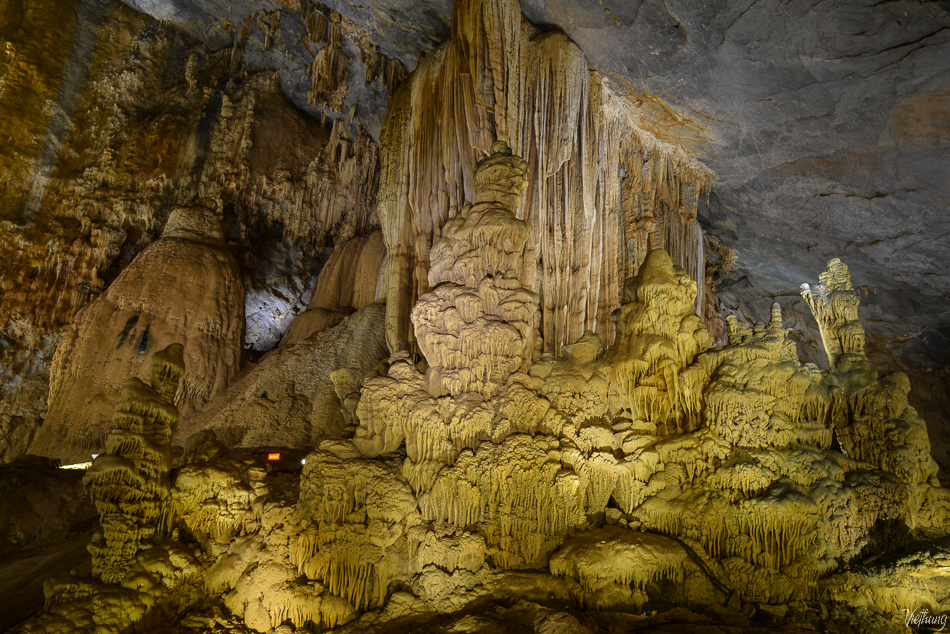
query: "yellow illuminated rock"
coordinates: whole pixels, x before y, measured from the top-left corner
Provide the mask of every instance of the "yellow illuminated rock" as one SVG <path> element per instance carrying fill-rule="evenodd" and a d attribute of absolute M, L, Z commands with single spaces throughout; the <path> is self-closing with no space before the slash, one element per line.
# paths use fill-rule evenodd
<path fill-rule="evenodd" d="M 168 533 L 171 525 L 170 488 L 168 473 L 172 465 L 170 445 L 178 423 L 178 411 L 174 404 L 174 397 L 185 370 L 182 344 L 174 344 L 153 355 L 151 361 L 151 386 L 134 377 L 126 381 L 113 418 L 114 427 L 107 437 L 105 453 L 99 455 L 85 474 L 84 481 L 100 513 L 101 531 L 97 532 L 89 548 L 93 558 L 93 574 L 104 582 L 115 584 L 123 581 L 134 564 L 137 553 L 151 547 L 153 538 Z"/>
<path fill-rule="evenodd" d="M 81 456 L 106 446 L 84 477 L 102 521 L 90 545 L 91 571 L 58 572 L 45 583 L 46 607 L 19 628 L 23 634 L 152 631 L 375 634 L 415 631 L 561 634 L 660 629 L 707 632 L 758 628 L 900 631 L 907 606 L 950 611 L 950 492 L 941 486 L 926 427 L 908 400 L 912 381 L 901 371 L 881 375 L 866 354 L 859 296 L 846 265 L 836 258 L 802 294 L 818 325 L 830 368 L 802 362 L 787 326 L 805 315 L 786 298 L 772 305 L 767 325 L 729 315 L 717 346 L 703 318 L 717 312 L 696 214 L 714 176 L 643 115 L 647 108 L 594 69 L 565 33 L 528 24 L 515 0 L 459 0 L 453 7 L 450 41 L 426 54 L 397 90 L 401 72 L 349 18 L 319 6 L 288 3 L 223 22 L 230 38 L 202 77 L 186 59 L 184 91 L 216 113 L 216 123 L 168 146 L 206 144 L 206 155 L 174 187 L 212 197 L 173 209 L 163 234 L 80 312 L 58 346 L 50 378 L 49 413 L 32 446 L 39 452 Z M 253 258 L 237 249 L 248 227 L 232 219 L 257 216 L 291 256 L 315 248 L 323 271 L 294 287 L 297 314 L 277 346 L 245 352 L 243 269 Z M 293 29 L 305 58 L 302 94 L 324 116 L 353 99 L 352 73 L 386 80 L 390 101 L 377 155 L 370 133 L 342 117 L 324 126 L 285 100 L 286 76 L 245 72 L 265 54 L 290 47 L 281 33 Z M 39 388 L 27 384 L 0 414 L 9 447 L 30 436 L 10 423 Z M 103 155 L 92 180 L 135 182 L 117 158 Z M 0 479 L 0 489 L 32 490 L 17 483 L 32 457 Z M 9 521 L 10 533 L 37 523 Z"/>

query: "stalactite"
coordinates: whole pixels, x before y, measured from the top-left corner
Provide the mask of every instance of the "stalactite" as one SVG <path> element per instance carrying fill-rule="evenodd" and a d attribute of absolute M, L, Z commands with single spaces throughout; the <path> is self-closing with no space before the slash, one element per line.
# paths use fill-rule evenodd
<path fill-rule="evenodd" d="M 627 253 L 620 239 L 622 225 L 633 211 L 621 206 L 621 191 L 635 189 L 650 205 L 662 201 L 670 210 L 672 224 L 682 224 L 683 246 L 672 249 L 698 280 L 704 275 L 693 225 L 697 198 L 711 185 L 711 174 L 680 149 L 658 142 L 637 126 L 632 103 L 614 91 L 603 76 L 589 70 L 580 50 L 560 32 L 539 33 L 522 21 L 516 1 L 473 0 L 455 5 L 452 41 L 424 58 L 396 95 L 385 124 L 379 211 L 387 246 L 395 255 L 389 269 L 390 299 L 387 337 L 393 349 L 413 345 L 407 313 L 424 288 L 430 248 L 443 234 L 443 227 L 473 196 L 472 168 L 495 140 L 505 141 L 527 160 L 529 185 L 522 216 L 533 228 L 524 259 L 524 280 L 541 298 L 541 332 L 544 350 L 556 352 L 591 329 L 608 344 L 613 341 L 613 325 L 607 317 L 617 304 Z M 661 236 L 655 246 L 668 246 Z"/>

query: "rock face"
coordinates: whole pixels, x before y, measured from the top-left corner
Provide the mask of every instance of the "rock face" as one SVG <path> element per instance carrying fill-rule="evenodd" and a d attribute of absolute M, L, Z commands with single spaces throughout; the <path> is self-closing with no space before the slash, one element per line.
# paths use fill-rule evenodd
<path fill-rule="evenodd" d="M 183 342 L 187 372 L 175 401 L 183 413 L 193 412 L 223 389 L 240 368 L 244 328 L 244 294 L 237 264 L 224 243 L 213 208 L 200 203 L 174 210 L 161 238 L 144 251 L 95 302 L 82 311 L 61 341 L 52 365 L 49 414 L 30 447 L 32 452 L 82 461 L 104 444 L 107 425 L 120 386 L 129 375 L 147 378 L 151 369 L 148 353 L 176 341 Z"/>
<path fill-rule="evenodd" d="M 380 289 L 381 270 L 386 260 L 386 250 L 380 231 L 352 238 L 333 251 L 319 276 L 307 310 L 297 315 L 287 328 L 279 344 L 285 346 L 302 340 L 317 332 L 327 330 L 352 312 L 386 300 Z"/>
<path fill-rule="evenodd" d="M 385 304 L 371 304 L 342 320 L 335 326 L 288 345 L 283 345 L 267 354 L 256 364 L 250 365 L 200 411 L 182 417 L 180 441 L 203 430 L 213 430 L 219 440 L 229 447 L 254 448 L 303 448 L 315 446 L 321 439 L 338 437 L 349 424 L 340 404 L 352 390 L 340 397 L 333 379 L 335 371 L 352 371 L 357 387 L 363 376 L 371 374 L 387 354 L 384 325 Z"/>

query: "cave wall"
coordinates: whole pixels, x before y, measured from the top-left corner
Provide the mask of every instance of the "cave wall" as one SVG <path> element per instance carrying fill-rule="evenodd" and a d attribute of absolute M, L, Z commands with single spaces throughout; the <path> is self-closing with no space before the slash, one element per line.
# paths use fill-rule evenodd
<path fill-rule="evenodd" d="M 0 453 L 6 460 L 22 452 L 45 417 L 49 363 L 61 333 L 84 307 L 101 295 L 145 248 L 160 236 L 172 207 L 200 195 L 214 202 L 226 244 L 237 259 L 246 293 L 246 346 L 253 352 L 274 348 L 293 316 L 308 306 L 317 274 L 336 244 L 374 229 L 379 167 L 377 142 L 360 127 L 300 110 L 283 96 L 278 71 L 250 72 L 241 55 L 245 48 L 265 48 L 269 22 L 262 21 L 231 46 L 213 51 L 190 35 L 121 3 L 90 2 L 74 4 L 29 2 L 3 4 L 5 55 L 1 97 L 8 136 L 4 139 L 0 298 L 2 401 L 0 405 Z M 313 29 L 313 56 L 332 43 L 331 13 L 312 13 L 303 30 Z M 384 59 L 370 56 L 366 82 L 398 81 L 399 71 Z M 42 20 L 59 19 L 66 28 L 54 29 Z"/>

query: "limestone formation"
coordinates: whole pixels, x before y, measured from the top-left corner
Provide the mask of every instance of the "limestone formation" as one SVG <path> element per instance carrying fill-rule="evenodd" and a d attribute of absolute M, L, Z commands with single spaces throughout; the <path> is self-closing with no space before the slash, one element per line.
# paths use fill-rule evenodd
<path fill-rule="evenodd" d="M 806 283 L 802 285 L 801 292 L 818 323 L 823 345 L 828 358 L 829 365 L 834 366 L 842 355 L 864 356 L 865 337 L 864 328 L 858 318 L 859 292 L 852 286 L 847 266 L 836 257 L 827 263 L 827 270 L 819 276 L 819 283 L 814 289 Z"/>
<path fill-rule="evenodd" d="M 101 532 L 97 532 L 89 548 L 93 561 L 93 574 L 106 583 L 120 583 L 134 564 L 137 553 L 151 547 L 153 538 L 167 534 L 171 525 L 170 487 L 168 473 L 172 466 L 171 441 L 177 428 L 179 413 L 173 402 L 185 369 L 182 344 L 173 344 L 151 357 L 151 386 L 134 377 L 126 380 L 113 418 L 113 429 L 106 439 L 106 452 L 96 458 L 83 480 L 100 513 Z"/>
<path fill-rule="evenodd" d="M 769 447 L 782 449 L 802 444 L 826 448 L 831 447 L 833 431 L 830 426 L 837 389 L 813 364 L 799 364 L 794 343 L 789 340 L 783 324 L 780 305 L 773 303 L 771 320 L 768 325 L 758 324 L 753 328 L 740 322 L 734 315 L 727 318 L 729 345 L 702 355 L 701 360 L 712 379 L 704 394 L 706 421 L 711 431 L 731 445 L 764 449 Z"/>
<path fill-rule="evenodd" d="M 610 376 L 636 429 L 651 433 L 666 434 L 687 432 L 699 428 L 702 392 L 708 379 L 705 369 L 694 360 L 711 346 L 712 340 L 695 311 L 696 283 L 679 267 L 675 266 L 665 251 L 655 250 L 646 255 L 637 277 L 625 283 L 622 307 L 613 315 L 617 326 L 617 342 L 606 357 Z"/>
<path fill-rule="evenodd" d="M 411 314 L 419 347 L 428 362 L 427 379 L 430 392 L 435 396 L 447 393 L 453 396 L 475 391 L 490 399 L 504 384 L 513 371 L 526 369 L 533 357 L 538 297 L 523 286 L 522 259 L 531 225 L 515 217 L 526 182 L 527 163 L 513 155 L 505 142 L 493 144 L 491 155 L 475 167 L 475 204 L 465 206 L 458 216 L 446 224 L 443 238 L 433 246 L 428 281 L 433 290 L 420 297 Z"/>
<path fill-rule="evenodd" d="M 362 422 L 354 440 L 363 455 L 372 456 L 394 450 L 407 438 L 409 457 L 420 469 L 426 460 L 451 464 L 461 448 L 473 448 L 481 441 L 492 437 L 495 420 L 504 416 L 485 400 L 512 388 L 508 381 L 514 371 L 526 369 L 532 360 L 537 296 L 520 284 L 520 261 L 531 226 L 513 216 L 525 186 L 525 161 L 512 155 L 506 144 L 498 141 L 491 156 L 477 166 L 475 202 L 446 226 L 446 236 L 433 249 L 433 267 L 428 281 L 436 288 L 421 297 L 411 313 L 427 367 L 423 375 L 403 354 L 392 357 L 388 376 L 367 381 L 357 412 Z M 416 486 L 419 480 L 409 477 Z"/>
<path fill-rule="evenodd" d="M 643 120 L 621 85 L 590 69 L 582 51 L 559 30 L 543 32 L 524 20 L 517 0 L 469 0 L 454 4 L 452 39 L 425 57 L 395 93 L 382 132 L 379 219 L 389 254 L 387 336 L 392 351 L 415 347 L 408 314 L 426 291 L 428 272 L 436 269 L 437 243 L 448 236 L 449 223 L 463 212 L 466 201 L 476 201 L 475 164 L 490 155 L 495 141 L 503 141 L 527 161 L 527 187 L 521 218 L 532 226 L 523 260 L 524 286 L 539 295 L 542 350 L 555 353 L 591 329 L 609 346 L 614 334 L 609 314 L 616 309 L 624 277 L 634 274 L 648 250 L 664 246 L 695 280 L 703 280 L 702 237 L 695 219 L 698 197 L 710 187 L 713 175 L 687 153 L 659 140 L 641 126 Z"/>
<path fill-rule="evenodd" d="M 123 381 L 130 375 L 148 379 L 150 353 L 174 342 L 183 342 L 186 373 L 174 402 L 186 416 L 218 394 L 239 371 L 242 353 L 244 325 L 244 294 L 237 264 L 223 241 L 219 221 L 206 200 L 173 210 L 161 238 L 140 255 L 93 304 L 83 310 L 60 343 L 51 368 L 49 414 L 29 450 L 75 462 L 87 460 L 90 453 L 99 453 L 108 431 L 107 423 Z"/>
<path fill-rule="evenodd" d="M 333 252 L 319 276 L 307 310 L 294 317 L 281 339 L 280 345 L 285 346 L 307 338 L 314 333 L 324 331 L 335 325 L 350 313 L 375 303 L 385 301 L 379 288 L 380 274 L 386 258 L 386 252 L 381 233 L 377 231 L 370 234 L 353 238 L 347 241 Z"/>
<path fill-rule="evenodd" d="M 617 527 L 609 527 L 582 534 L 567 540 L 558 551 L 551 556 L 549 565 L 552 575 L 572 577 L 578 581 L 584 591 L 576 598 L 590 609 L 623 607 L 630 611 L 638 611 L 648 598 L 643 589 L 650 583 L 669 581 L 670 592 L 665 599 L 677 602 L 695 602 L 702 597 L 708 601 L 710 595 L 715 593 L 700 567 L 690 559 L 690 551 L 669 537 Z"/>
<path fill-rule="evenodd" d="M 877 370 L 865 354 L 865 330 L 858 317 L 859 293 L 853 287 L 847 267 L 837 258 L 827 262 L 827 270 L 819 276 L 819 283 L 815 288 L 803 283 L 802 293 L 817 320 L 830 366 L 831 379 L 840 386 L 840 394 L 836 402 L 835 432 L 843 452 L 856 459 L 871 463 L 897 476 L 909 487 L 914 515 L 910 519 L 911 523 L 916 522 L 916 511 L 923 505 L 922 522 L 926 525 L 942 522 L 948 510 L 948 498 L 936 478 L 938 468 L 930 453 L 930 442 L 924 422 L 907 400 L 911 387 L 907 376 L 901 372 L 893 372 L 878 378 Z"/>
<path fill-rule="evenodd" d="M 203 430 L 213 431 L 219 441 L 229 448 L 294 448 L 315 446 L 321 439 L 338 437 L 352 422 L 341 405 L 353 391 L 353 380 L 345 381 L 352 391 L 340 396 L 333 378 L 335 372 L 348 367 L 356 376 L 356 381 L 375 373 L 376 367 L 386 356 L 384 323 L 385 305 L 372 303 L 347 317 L 334 327 L 288 345 L 282 345 L 266 355 L 257 364 L 250 364 L 215 398 L 200 411 L 182 418 L 181 436 L 186 438 Z M 355 406 L 351 397 L 349 407 Z"/>
<path fill-rule="evenodd" d="M 650 88 L 593 69 L 572 37 L 529 24 L 514 0 L 459 0 L 452 11 L 451 40 L 418 60 L 415 74 L 396 88 L 401 69 L 385 53 L 400 43 L 373 41 L 353 19 L 318 5 L 250 12 L 237 4 L 222 23 L 186 27 L 219 34 L 218 51 L 205 63 L 169 43 L 168 37 L 143 38 L 142 48 L 168 46 L 169 112 L 144 93 L 165 85 L 153 73 L 89 71 L 101 99 L 109 92 L 125 107 L 113 120 L 91 107 L 87 116 L 113 121 L 113 140 L 69 141 L 65 171 L 82 167 L 82 183 L 56 176 L 49 210 L 32 236 L 67 235 L 43 225 L 77 217 L 87 235 L 62 259 L 62 246 L 50 246 L 64 275 L 77 262 L 92 299 L 77 325 L 114 314 L 124 332 L 76 330 L 66 335 L 53 377 L 50 417 L 39 441 L 57 439 L 53 425 L 66 385 L 78 412 L 92 376 L 61 371 L 74 358 L 144 346 L 137 328 L 148 322 L 150 348 L 161 317 L 144 299 L 135 304 L 140 323 L 108 311 L 123 288 L 159 288 L 160 275 L 183 274 L 181 252 L 234 250 L 253 291 L 254 350 L 241 372 L 225 357 L 221 333 L 242 320 L 224 304 L 236 297 L 240 276 L 225 288 L 173 297 L 177 332 L 202 334 L 155 356 L 150 388 L 135 367 L 115 409 L 115 429 L 86 477 L 102 515 L 90 575 L 80 566 L 45 582 L 45 608 L 20 628 L 25 634 L 176 631 L 287 634 L 331 630 L 345 634 L 403 632 L 906 631 L 905 610 L 950 610 L 950 493 L 939 484 L 925 426 L 909 403 L 910 380 L 904 373 L 880 376 L 868 353 L 859 306 L 846 266 L 836 260 L 804 296 L 749 309 L 712 300 L 716 275 L 727 275 L 729 251 L 710 269 L 696 216 L 713 175 L 677 143 L 709 136 Z M 636 61 L 648 72 L 697 57 L 693 42 L 728 19 L 733 50 L 750 50 L 743 15 L 698 5 L 679 16 L 645 2 L 641 8 L 536 2 L 525 7 L 536 16 L 572 9 L 573 34 L 638 31 L 656 53 Z M 105 290 L 104 262 L 130 260 L 157 228 L 121 209 L 145 209 L 197 192 L 217 199 L 227 232 L 210 234 L 192 223 L 178 249 L 150 274 L 132 264 Z M 391 104 L 378 146 L 351 77 L 385 80 Z M 828 371 L 800 361 L 816 355 L 788 327 L 811 307 L 829 360 Z M 200 409 L 183 413 L 175 444 L 177 381 L 217 380 Z M 6 357 L 42 365 L 45 337 L 28 319 Z M 68 301 L 72 280 L 48 284 L 52 265 L 24 288 L 56 288 L 39 298 L 47 317 L 52 298 L 63 298 L 63 316 L 83 302 Z M 133 118 L 151 121 L 170 140 L 163 152 L 124 139 Z M 748 221 L 715 196 L 704 211 L 719 232 Z M 20 540 L 37 521 L 5 499 L 2 527 Z M 889 42 L 887 51 L 861 57 L 928 59 L 926 50 L 942 31 L 914 40 L 913 55 Z M 14 441 L 13 416 L 24 417 L 23 398 L 0 407 L 0 433 Z M 276 56 L 310 72 L 246 73 Z M 88 209 L 94 196 L 128 196 L 113 212 Z M 350 15 L 392 16 L 378 4 L 346 5 Z M 775 161 L 769 177 L 788 176 L 815 168 Z M 144 179 L 134 156 L 160 156 L 164 162 Z M 727 330 L 712 336 L 703 321 L 725 309 Z M 28 277 L 37 246 L 24 246 L 17 280 Z M 74 216 L 62 215 L 59 195 L 82 201 Z M 330 125 L 309 116 L 353 105 Z M 279 95 L 304 92 L 305 113 Z M 171 470 L 171 445 L 184 444 L 178 467 Z M 307 307 L 272 349 L 289 316 Z M 317 280 L 310 274 L 338 244 Z M 0 469 L 0 494 L 15 480 Z M 435 40 L 441 23 L 420 25 Z"/>
<path fill-rule="evenodd" d="M 878 438 L 882 462 L 875 465 L 830 449 L 832 431 L 852 424 L 847 404 L 856 398 L 838 369 L 827 373 L 799 364 L 776 306 L 770 324 L 750 327 L 729 319 L 730 345 L 714 350 L 695 313 L 695 286 L 664 252 L 654 251 L 626 287 L 624 309 L 618 312 L 618 340 L 605 350 L 598 335 L 590 331 L 565 348 L 562 359 L 544 355 L 526 371 L 507 372 L 507 378 L 489 398 L 479 392 L 432 393 L 429 377 L 403 352 L 390 357 L 387 376 L 365 378 L 356 409 L 361 425 L 354 440 L 324 439 L 306 458 L 302 472 L 267 470 L 259 458 L 200 457 L 196 448 L 211 439 L 197 436 L 170 493 L 178 536 L 197 549 L 158 580 L 155 566 L 180 548 L 172 540 L 143 544 L 134 564 L 126 558 L 125 586 L 111 590 L 71 576 L 50 584 L 48 609 L 29 629 L 68 615 L 81 624 L 90 605 L 114 595 L 116 605 L 140 605 L 115 623 L 133 623 L 161 610 L 192 610 L 209 597 L 221 597 L 228 614 L 248 629 L 266 633 L 286 623 L 297 629 L 311 624 L 353 633 L 453 616 L 477 602 L 503 596 L 529 601 L 563 600 L 576 609 L 630 612 L 658 602 L 704 606 L 705 617 L 719 623 L 749 623 L 753 615 L 776 623 L 818 596 L 829 603 L 828 618 L 868 621 L 879 632 L 887 619 L 856 615 L 860 601 L 848 590 L 862 558 L 884 555 L 892 542 L 946 534 L 947 491 L 920 479 L 920 470 L 894 468 L 905 436 Z M 896 623 L 903 600 L 936 607 L 940 583 L 916 579 L 914 571 L 937 566 L 927 558 L 887 572 L 876 598 Z M 630 386 L 661 389 L 687 429 L 646 424 L 656 410 L 628 396 Z M 362 374 L 343 364 L 326 373 L 341 418 Z M 262 379 L 287 362 L 282 355 L 335 331 L 373 306 L 357 313 L 332 330 L 277 350 L 260 362 Z M 532 611 L 538 631 L 581 627 L 567 617 Z M 384 350 L 381 306 L 374 306 L 380 350 Z M 446 252 L 465 253 L 448 242 Z"/>

